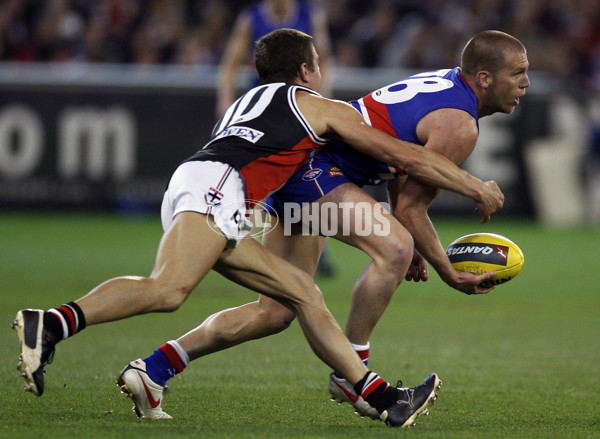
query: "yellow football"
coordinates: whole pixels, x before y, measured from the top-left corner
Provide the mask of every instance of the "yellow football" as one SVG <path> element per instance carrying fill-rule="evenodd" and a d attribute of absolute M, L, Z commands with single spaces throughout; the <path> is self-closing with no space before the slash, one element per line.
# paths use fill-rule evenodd
<path fill-rule="evenodd" d="M 448 246 L 446 253 L 454 268 L 458 271 L 465 271 L 479 274 L 490 271 L 496 271 L 496 276 L 492 279 L 483 283 L 484 286 L 498 285 L 513 279 L 522 269 L 524 262 L 524 256 L 520 248 L 512 241 L 501 235 L 489 233 L 475 233 L 458 238 Z"/>

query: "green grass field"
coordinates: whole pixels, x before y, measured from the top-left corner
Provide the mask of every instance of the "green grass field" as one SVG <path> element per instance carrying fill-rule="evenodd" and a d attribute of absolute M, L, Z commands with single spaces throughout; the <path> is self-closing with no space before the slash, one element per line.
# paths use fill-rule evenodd
<path fill-rule="evenodd" d="M 9 326 L 17 310 L 25 307 L 48 308 L 78 298 L 100 282 L 119 275 L 150 273 L 161 231 L 159 219 L 96 215 L 13 213 L 0 213 L 0 387 L 0 438 L 45 438 L 84 437 L 95 438 L 258 437 L 262 438 L 339 437 L 507 438 L 600 438 L 600 281 L 600 229 L 548 230 L 526 220 L 494 218 L 488 226 L 479 225 L 475 217 L 461 219 L 433 218 L 445 246 L 456 237 L 479 230 L 504 234 L 520 245 L 527 259 L 520 276 L 485 296 L 465 296 L 444 285 L 434 273 L 428 283 L 402 285 L 371 339 L 371 367 L 392 382 L 401 377 L 406 385 L 416 384 L 431 371 L 438 372 L 444 384 L 429 417 L 422 417 L 414 429 L 399 431 L 354 415 L 350 407 L 329 402 L 327 390 L 328 368 L 312 354 L 296 322 L 283 333 L 194 361 L 184 373 L 169 382 L 173 393 L 166 397 L 164 409 L 175 418 L 170 421 L 139 421 L 130 409 L 132 404 L 118 390 L 114 381 L 126 362 L 150 354 L 155 347 L 190 330 L 211 313 L 255 299 L 255 295 L 211 273 L 179 311 L 172 314 L 154 314 L 87 328 L 83 333 L 58 346 L 54 362 L 48 368 L 45 393 L 40 399 L 22 391 L 22 381 L 16 369 L 19 341 Z M 330 247 L 339 272 L 333 279 L 317 279 L 331 310 L 343 325 L 352 284 L 368 260 L 363 254 L 333 241 Z"/>

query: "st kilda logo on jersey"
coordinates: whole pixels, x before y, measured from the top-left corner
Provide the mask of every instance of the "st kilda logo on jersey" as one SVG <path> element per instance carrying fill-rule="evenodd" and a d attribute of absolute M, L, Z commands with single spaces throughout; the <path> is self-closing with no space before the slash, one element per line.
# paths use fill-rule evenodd
<path fill-rule="evenodd" d="M 209 205 L 219 205 L 224 195 L 223 193 L 213 187 L 210 187 L 207 193 L 204 195 L 206 203 Z"/>
<path fill-rule="evenodd" d="M 474 261 L 504 266 L 507 266 L 509 248 L 506 246 L 481 243 L 457 243 L 448 247 L 447 254 L 451 263 L 466 261 Z"/>

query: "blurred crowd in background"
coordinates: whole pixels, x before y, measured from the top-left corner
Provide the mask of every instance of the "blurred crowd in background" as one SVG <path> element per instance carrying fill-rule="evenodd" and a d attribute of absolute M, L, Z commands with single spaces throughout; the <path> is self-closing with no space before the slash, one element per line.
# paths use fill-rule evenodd
<path fill-rule="evenodd" d="M 326 12 L 332 47 L 332 66 L 337 67 L 397 67 L 421 69 L 451 67 L 458 64 L 460 50 L 471 35 L 483 29 L 499 29 L 514 35 L 526 45 L 532 70 L 547 72 L 560 78 L 576 81 L 583 90 L 600 92 L 600 0 L 369 0 L 322 0 L 312 2 Z M 0 61 L 14 61 L 87 62 L 200 65 L 218 65 L 235 19 L 241 10 L 255 2 L 237 0 L 0 0 Z"/>

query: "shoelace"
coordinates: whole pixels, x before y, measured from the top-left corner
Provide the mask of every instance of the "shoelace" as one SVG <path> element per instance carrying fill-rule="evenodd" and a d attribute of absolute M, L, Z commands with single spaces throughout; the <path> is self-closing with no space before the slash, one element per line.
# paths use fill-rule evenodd
<path fill-rule="evenodd" d="M 55 355 L 55 348 L 52 348 L 52 349 L 49 355 L 47 360 L 44 363 L 44 365 L 48 365 L 52 363 Z"/>

